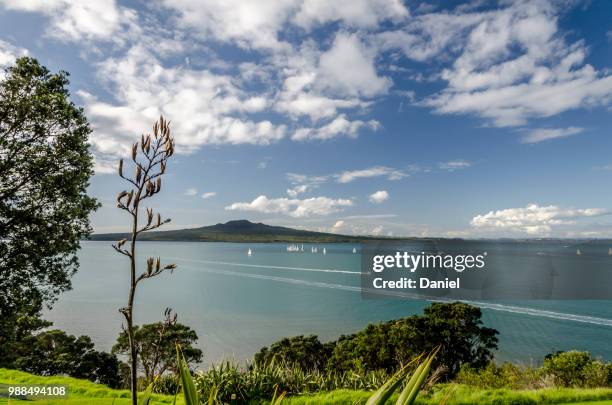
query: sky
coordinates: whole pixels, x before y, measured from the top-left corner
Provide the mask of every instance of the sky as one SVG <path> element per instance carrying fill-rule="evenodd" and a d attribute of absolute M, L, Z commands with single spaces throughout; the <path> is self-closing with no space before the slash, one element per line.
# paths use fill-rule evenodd
<path fill-rule="evenodd" d="M 116 174 L 117 162 L 161 114 L 170 120 L 177 151 L 169 163 L 163 191 L 149 204 L 172 221 L 168 229 L 202 226 L 236 219 L 346 234 L 461 237 L 612 237 L 612 1 L 519 1 L 283 0 L 162 0 L 138 1 L 0 0 L 0 67 L 9 66 L 17 56 L 32 55 L 52 71 L 70 71 L 72 101 L 83 108 L 93 130 L 90 141 L 97 168 L 88 191 L 104 205 L 91 217 L 95 232 L 125 231 L 129 219 L 115 207 L 115 194 L 127 187 Z"/>

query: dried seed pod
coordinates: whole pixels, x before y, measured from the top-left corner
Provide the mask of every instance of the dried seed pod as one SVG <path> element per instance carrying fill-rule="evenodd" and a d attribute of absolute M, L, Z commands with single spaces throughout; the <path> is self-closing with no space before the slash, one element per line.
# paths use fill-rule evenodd
<path fill-rule="evenodd" d="M 123 177 L 123 159 L 120 159 L 119 163 L 118 172 L 119 176 L 122 177 Z"/>
<path fill-rule="evenodd" d="M 150 258 L 150 256 L 147 260 L 147 274 L 151 275 L 153 268 L 153 258 Z"/>
<path fill-rule="evenodd" d="M 138 144 L 136 143 L 135 143 L 132 148 L 132 151 L 131 156 L 133 161 L 136 161 L 137 151 Z"/>
<path fill-rule="evenodd" d="M 127 200 L 125 205 L 128 206 L 129 206 L 132 200 L 134 192 L 132 189 L 128 194 Z"/>

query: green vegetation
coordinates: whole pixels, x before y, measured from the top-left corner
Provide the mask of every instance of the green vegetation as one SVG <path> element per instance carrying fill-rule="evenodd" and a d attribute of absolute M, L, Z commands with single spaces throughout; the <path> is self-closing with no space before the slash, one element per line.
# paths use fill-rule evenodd
<path fill-rule="evenodd" d="M 586 404 L 595 405 L 612 403 L 612 389 L 572 389 L 568 388 L 560 389 L 553 388 L 534 390 L 522 390 L 516 391 L 504 389 L 479 389 L 457 384 L 440 384 L 430 391 L 423 393 L 414 403 L 418 405 L 438 405 L 445 400 L 447 405 L 526 405 L 549 404 Z M 338 390 L 330 392 L 286 398 L 283 404 L 288 405 L 342 404 L 350 405 L 355 404 L 364 404 L 372 393 L 362 391 L 348 390 Z M 397 399 L 397 394 L 390 399 L 390 403 Z"/>
<path fill-rule="evenodd" d="M 168 372 L 177 373 L 176 355 L 174 346 L 178 343 L 182 348 L 188 364 L 200 363 L 202 356 L 202 351 L 193 346 L 197 342 L 198 336 L 190 327 L 170 320 L 140 326 L 134 325 L 134 340 L 138 356 L 139 371 L 143 377 L 141 385 L 148 386 L 157 378 Z M 112 354 L 127 355 L 130 349 L 127 334 L 124 330 L 119 336 L 116 343 L 112 349 Z M 177 385 L 172 384 L 166 388 L 166 392 L 175 392 Z M 170 379 L 164 378 L 157 383 L 157 389 L 161 388 L 161 384 L 168 383 Z"/>
<path fill-rule="evenodd" d="M 52 73 L 33 58 L 21 57 L 7 71 L 0 84 L 0 366 L 11 367 L 20 353 L 19 341 L 50 324 L 40 319 L 42 308 L 51 305 L 60 293 L 71 288 L 70 279 L 78 268 L 77 251 L 80 241 L 91 233 L 88 215 L 99 206 L 97 202 L 86 194 L 89 178 L 93 172 L 93 158 L 88 149 L 88 136 L 91 131 L 82 110 L 69 101 L 68 74 L 64 72 Z"/>
<path fill-rule="evenodd" d="M 130 375 L 129 380 L 132 393 L 132 405 L 137 405 L 138 375 L 138 350 L 135 335 L 134 309 L 137 286 L 144 280 L 158 276 L 165 272 L 172 272 L 176 266 L 172 264 L 162 266 L 159 258 L 149 257 L 146 261 L 146 267 L 144 271 L 138 270 L 136 247 L 139 236 L 146 232 L 157 229 L 170 221 L 170 219 L 162 219 L 160 213 L 154 214 L 153 209 L 140 205 L 146 200 L 153 197 L 161 191 L 162 178 L 165 173 L 168 161 L 174 152 L 174 142 L 170 131 L 169 122 L 160 117 L 153 125 L 152 134 L 142 134 L 139 141 L 132 145 L 130 166 L 132 166 L 133 176 L 124 174 L 124 160 L 120 159 L 118 167 L 118 174 L 128 185 L 132 189 L 120 191 L 116 199 L 117 207 L 129 215 L 130 233 L 112 245 L 115 250 L 129 259 L 129 289 L 126 306 L 119 309 L 125 319 L 125 323 L 122 327 L 125 333 L 125 351 L 128 355 Z M 176 316 L 173 321 L 170 317 L 170 309 L 166 309 L 166 322 L 170 328 L 176 321 Z M 154 369 L 146 371 L 146 378 L 151 379 L 155 369 L 155 364 L 151 364 Z M 158 350 L 153 354 L 164 353 L 164 349 Z"/>
<path fill-rule="evenodd" d="M 130 394 L 129 390 L 118 390 L 109 388 L 103 385 L 84 380 L 69 377 L 59 376 L 51 376 L 47 377 L 37 376 L 21 371 L 4 369 L 0 369 L 0 384 L 11 384 L 15 385 L 19 384 L 34 385 L 64 385 L 68 387 L 69 394 L 67 398 L 50 399 L 48 400 L 38 399 L 31 401 L 20 401 L 11 399 L 10 403 L 33 402 L 48 405 L 79 405 L 83 404 L 118 405 L 126 405 L 131 403 Z M 154 404 L 172 404 L 174 396 L 152 394 L 152 399 Z M 183 405 L 182 397 L 177 400 L 177 405 Z M 7 403 L 6 398 L 0 397 L 0 403 Z"/>
<path fill-rule="evenodd" d="M 307 371 L 327 370 L 331 371 L 363 374 L 381 370 L 392 373 L 422 353 L 430 352 L 437 347 L 441 347 L 433 367 L 447 379 L 454 377 L 462 365 L 469 365 L 477 369 L 486 366 L 493 357 L 493 350 L 497 348 L 497 331 L 482 325 L 480 309 L 463 303 L 433 303 L 424 310 L 424 314 L 377 324 L 371 324 L 361 331 L 352 335 L 341 336 L 338 340 L 324 344 L 320 343 L 315 336 L 286 338 L 260 350 L 255 356 L 255 363 L 268 363 L 272 361 L 301 365 Z"/>
<path fill-rule="evenodd" d="M 437 405 L 451 392 L 447 405 L 509 405 L 564 404 L 600 405 L 612 403 L 612 389 L 601 388 L 595 389 L 561 388 L 552 388 L 532 390 L 482 389 L 460 384 L 437 384 L 433 388 L 422 393 L 414 404 Z M 130 403 L 130 393 L 126 390 L 115 390 L 84 380 L 67 377 L 41 377 L 14 370 L 0 369 L 0 384 L 49 384 L 68 385 L 70 394 L 67 399 L 27 401 L 38 404 L 51 405 L 126 405 Z M 331 404 L 342 404 L 347 405 L 364 404 L 373 392 L 345 389 L 283 398 L 282 405 Z M 172 404 L 174 396 L 153 394 L 151 404 Z M 186 404 L 180 394 L 177 399 L 177 405 Z M 12 404 L 27 403 L 24 401 L 10 400 Z M 268 404 L 270 401 L 255 401 L 259 404 Z M 6 399 L 0 398 L 0 403 L 8 403 Z M 396 400 L 398 395 L 391 396 L 391 401 Z"/>
<path fill-rule="evenodd" d="M 583 388 L 612 387 L 612 363 L 605 363 L 595 359 L 587 352 L 570 351 L 566 352 L 559 352 L 546 356 L 542 367 L 522 367 L 509 363 L 498 365 L 491 363 L 482 369 L 478 370 L 466 365 L 460 371 L 455 381 L 464 384 L 480 388 L 502 388 L 518 390 L 527 389 L 535 389 L 549 387 L 579 387 Z"/>
<path fill-rule="evenodd" d="M 14 365 L 17 369 L 40 375 L 66 375 L 101 383 L 114 388 L 119 388 L 121 384 L 119 373 L 119 361 L 115 356 L 108 353 L 94 350 L 94 345 L 88 336 L 75 337 L 60 330 L 50 330 L 42 332 L 35 336 L 26 337 L 20 344 L 20 356 L 16 358 Z"/>
<path fill-rule="evenodd" d="M 361 242 L 373 239 L 368 237 L 339 235 L 335 234 L 292 229 L 284 227 L 266 225 L 262 223 L 253 223 L 247 220 L 235 220 L 223 224 L 219 224 L 197 228 L 167 231 L 151 232 L 143 235 L 138 239 L 153 241 L 195 241 L 218 242 L 243 242 L 266 243 L 278 242 L 299 243 L 326 243 Z M 117 233 L 115 234 L 95 234 L 90 237 L 91 240 L 118 240 L 130 236 L 126 234 Z"/>

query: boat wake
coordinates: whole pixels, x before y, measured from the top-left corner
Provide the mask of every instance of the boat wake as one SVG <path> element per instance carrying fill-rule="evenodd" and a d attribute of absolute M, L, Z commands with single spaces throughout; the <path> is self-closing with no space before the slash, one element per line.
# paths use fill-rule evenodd
<path fill-rule="evenodd" d="M 376 290 L 377 294 L 401 297 L 422 300 L 430 302 L 454 302 L 459 301 L 482 308 L 492 310 L 531 316 L 603 326 L 612 327 L 612 319 L 552 311 L 519 306 L 469 300 L 464 300 L 437 298 L 425 298 L 421 295 L 387 291 Z M 341 290 L 353 292 L 362 292 L 362 288 L 358 286 L 352 286 L 341 284 L 304 280 L 285 277 L 258 274 L 227 270 L 204 268 L 197 268 L 197 270 L 209 273 L 279 282 L 296 285 Z M 178 261 L 258 268 L 282 269 L 317 272 L 352 274 L 362 274 L 359 272 L 343 270 L 308 268 L 273 266 L 200 260 L 169 258 Z"/>

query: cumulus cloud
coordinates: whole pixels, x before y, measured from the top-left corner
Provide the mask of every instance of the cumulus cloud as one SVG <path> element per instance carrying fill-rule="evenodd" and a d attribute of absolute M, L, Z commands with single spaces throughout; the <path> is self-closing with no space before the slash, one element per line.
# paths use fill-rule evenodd
<path fill-rule="evenodd" d="M 317 128 L 301 128 L 296 130 L 292 136 L 292 139 L 297 141 L 312 140 L 326 140 L 340 136 L 347 136 L 352 138 L 356 137 L 359 131 L 362 127 L 366 127 L 372 130 L 377 130 L 380 126 L 379 122 L 375 120 L 371 120 L 367 122 L 359 120 L 349 121 L 343 113 L 337 117 L 332 121 L 327 124 Z"/>
<path fill-rule="evenodd" d="M 384 230 L 384 228 L 382 225 L 378 225 L 373 228 L 370 233 L 371 235 L 378 236 L 382 234 Z"/>
<path fill-rule="evenodd" d="M 310 189 L 314 187 L 313 186 L 309 184 L 303 184 L 290 188 L 286 191 L 289 196 L 294 198 L 298 196 L 298 195 L 306 192 Z"/>
<path fill-rule="evenodd" d="M 566 128 L 558 128 L 540 129 L 536 129 L 529 131 L 530 132 L 521 139 L 522 143 L 537 143 L 558 138 L 568 137 L 574 135 L 582 133 L 584 130 L 584 128 L 574 127 L 570 127 Z"/>
<path fill-rule="evenodd" d="M 193 196 L 197 195 L 197 188 L 193 187 L 187 189 L 184 194 L 187 196 Z"/>
<path fill-rule="evenodd" d="M 388 167 L 382 166 L 376 166 L 370 168 L 358 170 L 349 171 L 345 171 L 335 175 L 336 179 L 338 183 L 348 183 L 358 179 L 365 178 L 379 177 L 383 176 L 390 180 L 399 180 L 409 175 L 406 172 Z"/>
<path fill-rule="evenodd" d="M 451 56 L 452 64 L 442 69 L 439 75 L 448 85 L 443 91 L 425 98 L 420 104 L 429 107 L 442 114 L 471 114 L 479 116 L 498 127 L 525 125 L 530 118 L 549 117 L 572 109 L 609 103 L 612 96 L 612 76 L 586 63 L 587 47 L 583 41 L 568 43 L 565 34 L 559 30 L 559 18 L 567 4 L 539 0 L 511 2 L 504 7 L 485 11 L 473 11 L 459 8 L 452 12 L 433 12 L 417 16 L 402 28 L 380 33 L 376 38 L 381 49 L 400 49 L 410 59 L 421 61 L 431 60 L 443 54 Z"/>
<path fill-rule="evenodd" d="M 209 199 L 215 196 L 216 196 L 217 193 L 215 192 L 206 192 L 201 195 L 202 200 L 203 199 Z"/>
<path fill-rule="evenodd" d="M 18 57 L 29 55 L 27 49 L 17 47 L 7 42 L 0 39 L 0 81 L 5 77 L 5 69 L 14 63 Z"/>
<path fill-rule="evenodd" d="M 472 165 L 469 161 L 463 160 L 459 159 L 461 160 L 453 160 L 445 162 L 440 162 L 438 165 L 441 170 L 452 171 L 460 170 L 463 169 L 471 167 Z"/>
<path fill-rule="evenodd" d="M 336 37 L 331 48 L 320 56 L 319 66 L 320 82 L 322 86 L 343 95 L 369 97 L 386 93 L 392 83 L 390 79 L 378 76 L 374 65 L 374 53 L 369 53 L 355 34 L 348 34 L 340 33 Z"/>
<path fill-rule="evenodd" d="M 332 2 L 317 0 L 261 0 L 256 2 L 236 0 L 217 1 L 213 0 L 162 0 L 162 4 L 178 13 L 179 24 L 195 30 L 211 39 L 235 43 L 245 48 L 266 49 L 282 49 L 289 45 L 279 38 L 279 33 L 285 26 L 290 25 L 309 31 L 316 26 L 331 22 L 341 22 L 345 27 L 362 28 L 374 28 L 380 23 L 386 20 L 397 21 L 408 16 L 409 12 L 400 0 L 340 0 Z"/>
<path fill-rule="evenodd" d="M 119 28 L 121 24 L 130 22 L 134 17 L 133 12 L 117 5 L 115 0 L 98 0 L 94 1 L 82 0 L 0 0 L 0 4 L 9 10 L 42 13 L 50 19 L 50 23 L 47 29 L 47 34 L 63 40 L 76 41 L 83 39 L 111 39 Z"/>
<path fill-rule="evenodd" d="M 389 199 L 389 195 L 387 191 L 385 190 L 380 190 L 375 192 L 369 196 L 369 201 L 374 204 L 379 204 Z"/>
<path fill-rule="evenodd" d="M 286 191 L 290 197 L 294 198 L 301 194 L 311 191 L 317 188 L 328 181 L 329 176 L 308 176 L 303 174 L 293 173 L 287 173 L 287 177 L 290 182 L 293 186 Z"/>
<path fill-rule="evenodd" d="M 577 219 L 599 216 L 609 214 L 608 210 L 597 208 L 578 209 L 570 208 L 563 208 L 554 205 L 544 206 L 540 206 L 536 204 L 530 204 L 523 208 L 513 208 L 498 210 L 475 216 L 471 221 L 471 226 L 480 230 L 489 231 L 504 231 L 522 233 L 535 236 L 544 236 L 549 235 L 554 227 L 575 224 Z"/>
<path fill-rule="evenodd" d="M 331 232 L 336 233 L 340 232 L 345 226 L 345 221 L 341 220 L 337 220 L 331 228 Z"/>
<path fill-rule="evenodd" d="M 340 211 L 346 207 L 352 206 L 353 202 L 349 199 L 335 199 L 321 196 L 305 199 L 301 199 L 275 198 L 271 199 L 264 195 L 260 195 L 251 202 L 237 202 L 230 205 L 224 209 L 234 211 L 251 211 L 272 214 L 282 214 L 297 218 L 301 218 L 313 216 L 328 215 Z"/>
<path fill-rule="evenodd" d="M 190 153 L 207 144 L 270 144 L 284 138 L 286 131 L 285 125 L 276 125 L 267 120 L 252 120 L 244 117 L 249 114 L 261 111 L 264 107 L 259 98 L 249 95 L 235 85 L 231 77 L 181 66 L 166 67 L 147 48 L 136 46 L 131 48 L 124 57 L 108 59 L 99 65 L 99 76 L 114 89 L 116 103 L 105 102 L 84 91 L 77 92 L 85 102 L 85 109 L 97 135 L 90 140 L 96 153 L 103 156 L 125 154 L 135 135 L 147 128 L 162 114 L 170 118 L 178 153 Z"/>

